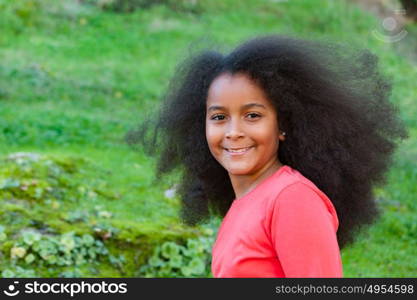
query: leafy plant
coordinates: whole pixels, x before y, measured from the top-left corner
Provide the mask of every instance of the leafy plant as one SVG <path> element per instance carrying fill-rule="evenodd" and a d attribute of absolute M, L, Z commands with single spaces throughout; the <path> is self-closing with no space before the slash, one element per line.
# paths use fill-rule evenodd
<path fill-rule="evenodd" d="M 1 277 L 6 278 L 32 278 L 37 277 L 35 271 L 31 269 L 26 269 L 22 267 L 18 266 L 13 267 L 15 268 L 10 268 L 4 269 L 1 273 Z"/>
<path fill-rule="evenodd" d="M 46 156 L 30 152 L 17 152 L 9 155 L 1 161 L 2 165 L 0 169 L 0 196 L 4 199 L 23 199 L 25 200 L 49 203 L 53 206 L 59 205 L 56 200 L 77 202 L 80 199 L 95 199 L 99 196 L 111 199 L 112 195 L 102 190 L 103 185 L 95 189 L 92 187 L 87 188 L 82 185 L 82 181 L 77 181 L 77 175 L 83 172 L 85 167 L 88 167 L 88 162 L 82 159 L 64 158 L 58 158 Z"/>
<path fill-rule="evenodd" d="M 94 239 L 94 237 L 88 234 L 81 235 L 77 235 L 73 232 L 70 232 L 55 236 L 47 235 L 43 235 L 34 231 L 26 231 L 21 234 L 21 239 L 14 243 L 10 251 L 10 258 L 16 262 L 21 261 L 28 265 L 33 264 L 51 266 L 69 266 L 74 265 L 79 266 L 88 263 L 96 263 L 102 257 L 109 258 L 109 252 L 102 241 Z"/>
<path fill-rule="evenodd" d="M 0 24 L 4 22 L 8 22 L 10 27 L 14 28 L 15 32 L 19 32 L 23 30 L 26 26 L 32 26 L 36 24 L 40 21 L 39 15 L 37 12 L 41 8 L 41 4 L 42 4 L 40 0 L 24 0 L 16 1 L 0 0 L 0 8 L 3 12 L 4 20 L 2 20 Z"/>
<path fill-rule="evenodd" d="M 67 270 L 60 273 L 59 276 L 61 278 L 77 278 L 82 277 L 82 273 L 77 269 L 73 269 L 71 270 Z"/>
<path fill-rule="evenodd" d="M 97 6 L 105 10 L 110 10 L 115 12 L 124 13 L 132 12 L 138 9 L 145 9 L 155 5 L 165 5 L 171 9 L 176 11 L 197 13 L 201 12 L 201 8 L 200 1 L 194 0 L 84 0 L 83 2 Z"/>
<path fill-rule="evenodd" d="M 7 237 L 7 235 L 6 235 L 4 226 L 0 225 L 0 242 L 5 241 Z"/>
<path fill-rule="evenodd" d="M 208 227 L 204 231 L 204 236 L 196 238 L 188 238 L 184 244 L 171 241 L 165 242 L 154 249 L 152 256 L 148 259 L 147 263 L 141 266 L 138 272 L 138 276 L 149 277 L 212 277 L 210 268 L 211 262 L 211 250 L 214 239 L 214 231 Z"/>

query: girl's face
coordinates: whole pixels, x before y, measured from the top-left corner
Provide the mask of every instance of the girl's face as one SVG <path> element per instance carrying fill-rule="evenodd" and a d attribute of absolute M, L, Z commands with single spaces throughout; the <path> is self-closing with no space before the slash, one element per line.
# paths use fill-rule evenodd
<path fill-rule="evenodd" d="M 206 137 L 210 151 L 216 160 L 228 171 L 229 175 L 256 175 L 279 163 L 277 156 L 279 141 L 286 139 L 279 131 L 276 111 L 262 90 L 246 74 L 237 74 L 233 75 L 226 73 L 216 78 L 209 88 L 206 106 Z"/>

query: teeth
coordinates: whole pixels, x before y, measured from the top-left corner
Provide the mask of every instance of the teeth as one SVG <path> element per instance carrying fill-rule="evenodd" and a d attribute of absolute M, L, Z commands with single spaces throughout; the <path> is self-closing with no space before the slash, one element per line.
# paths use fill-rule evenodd
<path fill-rule="evenodd" d="M 227 149 L 228 152 L 235 153 L 241 153 L 247 151 L 250 147 L 246 148 L 238 149 L 234 150 L 236 149 Z"/>

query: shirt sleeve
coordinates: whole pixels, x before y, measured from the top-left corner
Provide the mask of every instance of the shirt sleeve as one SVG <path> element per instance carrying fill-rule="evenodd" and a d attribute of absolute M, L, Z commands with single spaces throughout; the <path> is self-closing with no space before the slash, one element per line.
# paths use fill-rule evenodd
<path fill-rule="evenodd" d="M 271 237 L 273 245 L 286 277 L 343 277 L 342 265 L 339 248 L 336 235 L 337 227 L 332 220 L 334 219 L 335 210 L 330 211 L 325 202 L 312 188 L 302 182 L 292 184 L 283 190 L 278 197 L 275 202 L 271 220 Z"/>

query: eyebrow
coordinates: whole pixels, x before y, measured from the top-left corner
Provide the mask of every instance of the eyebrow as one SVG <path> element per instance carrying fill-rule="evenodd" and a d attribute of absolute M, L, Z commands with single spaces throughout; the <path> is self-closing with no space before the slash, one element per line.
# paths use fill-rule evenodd
<path fill-rule="evenodd" d="M 256 103 L 250 103 L 242 106 L 242 107 L 243 110 L 248 109 L 254 107 L 260 107 L 266 109 L 266 107 L 264 105 Z M 222 106 L 210 106 L 207 111 L 222 110 L 226 110 L 226 108 Z"/>

